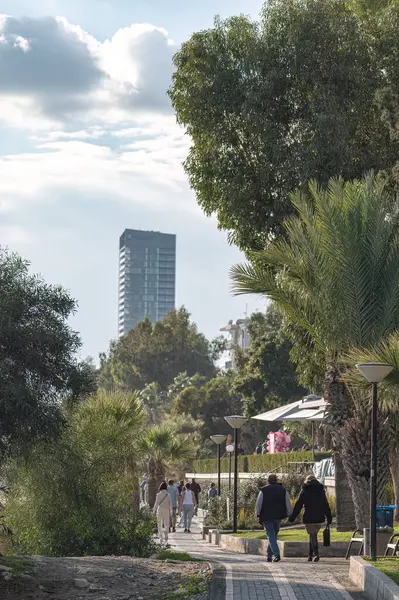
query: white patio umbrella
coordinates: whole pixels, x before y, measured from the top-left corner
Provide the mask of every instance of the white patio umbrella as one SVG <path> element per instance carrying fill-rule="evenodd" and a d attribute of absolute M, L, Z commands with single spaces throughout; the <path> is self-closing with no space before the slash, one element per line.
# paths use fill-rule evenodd
<path fill-rule="evenodd" d="M 315 457 L 314 450 L 314 425 L 315 421 L 320 421 L 324 419 L 327 405 L 326 401 L 321 397 L 314 395 L 308 395 L 298 401 L 260 414 L 251 418 L 255 419 L 272 422 L 299 421 L 312 423 L 312 454 L 313 462 Z"/>

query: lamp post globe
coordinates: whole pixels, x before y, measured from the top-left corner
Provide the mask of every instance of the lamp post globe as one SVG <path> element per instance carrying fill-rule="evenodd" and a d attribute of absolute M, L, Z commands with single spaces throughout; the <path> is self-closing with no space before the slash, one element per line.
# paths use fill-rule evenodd
<path fill-rule="evenodd" d="M 229 492 L 231 489 L 231 462 L 232 454 L 234 451 L 234 445 L 230 444 L 226 446 L 226 452 L 228 453 L 229 461 Z"/>

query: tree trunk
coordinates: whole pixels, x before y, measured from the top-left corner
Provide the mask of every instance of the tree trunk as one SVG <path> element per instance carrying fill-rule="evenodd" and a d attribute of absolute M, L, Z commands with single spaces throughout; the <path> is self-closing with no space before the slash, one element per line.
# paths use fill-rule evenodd
<path fill-rule="evenodd" d="M 394 512 L 394 520 L 399 523 L 399 453 L 398 449 L 394 440 L 391 445 L 390 456 L 390 470 L 392 479 L 395 498 L 395 502 L 396 508 Z"/>
<path fill-rule="evenodd" d="M 165 481 L 165 467 L 162 461 L 159 460 L 155 462 L 155 477 L 157 489 L 158 489 L 162 482 Z"/>
<path fill-rule="evenodd" d="M 339 451 L 351 491 L 355 510 L 356 526 L 360 529 L 369 526 L 370 511 L 369 490 L 371 446 L 370 417 L 370 412 L 366 401 L 362 402 L 354 401 L 354 397 L 348 387 L 341 379 L 336 371 L 327 374 L 326 378 L 325 397 L 330 404 L 328 420 L 335 445 Z M 389 479 L 389 463 L 388 458 L 391 438 L 387 427 L 380 422 L 378 433 L 378 457 L 377 502 L 382 505 L 385 500 L 385 489 Z"/>
<path fill-rule="evenodd" d="M 156 497 L 157 490 L 156 477 L 156 465 L 155 460 L 151 458 L 148 463 L 148 471 L 147 494 L 147 500 L 150 507 L 151 508 L 154 506 Z"/>
<path fill-rule="evenodd" d="M 139 510 L 140 506 L 140 502 L 141 498 L 139 481 L 136 473 L 132 473 L 132 498 L 133 506 L 135 510 Z"/>

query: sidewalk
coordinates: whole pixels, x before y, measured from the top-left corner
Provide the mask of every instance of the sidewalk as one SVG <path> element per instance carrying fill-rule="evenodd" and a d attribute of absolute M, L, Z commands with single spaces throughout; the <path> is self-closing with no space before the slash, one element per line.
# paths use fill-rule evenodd
<path fill-rule="evenodd" d="M 264 557 L 239 554 L 226 552 L 202 540 L 197 523 L 194 519 L 191 535 L 180 532 L 170 535 L 169 542 L 174 549 L 187 552 L 196 557 L 222 564 L 226 571 L 225 593 L 220 597 L 227 600 L 365 600 L 364 596 L 349 583 L 348 574 L 349 563 L 343 559 L 326 559 L 317 563 L 309 563 L 304 559 L 284 559 L 279 563 L 267 563 Z"/>

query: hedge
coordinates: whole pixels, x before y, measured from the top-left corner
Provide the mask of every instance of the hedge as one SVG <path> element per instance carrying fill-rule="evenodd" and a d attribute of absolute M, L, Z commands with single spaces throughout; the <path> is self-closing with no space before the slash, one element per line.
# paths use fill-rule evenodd
<path fill-rule="evenodd" d="M 312 461 L 312 452 L 306 451 L 294 452 L 273 454 L 238 456 L 238 466 L 240 472 L 267 473 L 280 467 L 284 466 L 289 462 L 297 462 Z M 217 459 L 203 459 L 195 461 L 193 467 L 196 473 L 217 473 Z M 331 457 L 331 452 L 315 452 L 315 456 L 316 462 Z M 229 462 L 228 458 L 222 458 L 221 463 L 221 472 L 228 472 L 229 468 Z M 232 459 L 232 469 L 233 467 L 233 457 Z"/>

